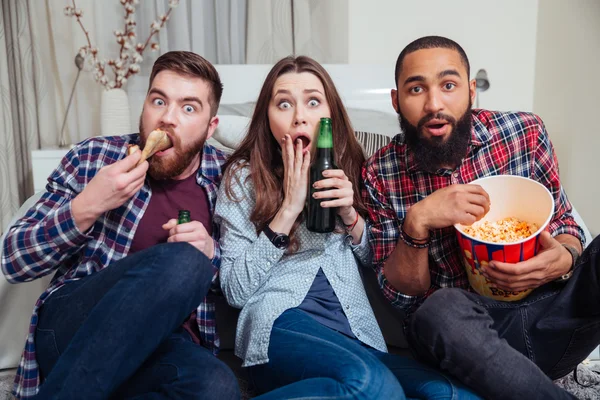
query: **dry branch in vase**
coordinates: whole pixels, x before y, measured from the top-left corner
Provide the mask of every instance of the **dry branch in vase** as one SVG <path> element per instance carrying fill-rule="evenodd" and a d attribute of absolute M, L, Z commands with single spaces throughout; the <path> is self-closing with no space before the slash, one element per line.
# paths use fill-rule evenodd
<path fill-rule="evenodd" d="M 72 0 L 72 6 L 67 6 L 64 10 L 66 16 L 74 17 L 86 36 L 87 44 L 80 48 L 79 54 L 88 59 L 92 66 L 95 80 L 107 89 L 122 88 L 130 77 L 140 71 L 140 64 L 143 60 L 143 52 L 149 47 L 154 51 L 159 50 L 158 42 L 151 42 L 152 38 L 163 28 L 173 8 L 177 7 L 179 0 L 168 0 L 169 10 L 152 22 L 149 37 L 143 42 L 138 42 L 136 32 L 136 24 L 134 16 L 139 0 L 120 0 L 125 12 L 124 19 L 124 29 L 114 31 L 117 43 L 120 47 L 118 58 L 100 60 L 98 56 L 99 51 L 97 47 L 93 46 L 89 34 L 82 22 L 83 11 L 77 7 L 76 1 Z"/>

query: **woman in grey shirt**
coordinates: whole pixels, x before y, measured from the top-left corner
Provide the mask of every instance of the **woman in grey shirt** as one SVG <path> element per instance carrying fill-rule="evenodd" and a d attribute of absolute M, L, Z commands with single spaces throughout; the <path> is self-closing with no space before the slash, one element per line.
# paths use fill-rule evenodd
<path fill-rule="evenodd" d="M 322 398 L 403 399 L 407 396 L 430 399 L 478 398 L 441 374 L 412 360 L 389 354 L 362 284 L 359 264 L 370 265 L 371 251 L 366 239 L 367 223 L 363 217 L 365 211 L 360 195 L 363 152 L 355 137 L 345 109 L 331 79 L 323 67 L 309 57 L 283 58 L 270 71 L 261 90 L 247 136 L 230 158 L 217 201 L 215 217 L 221 228 L 221 287 L 230 305 L 242 309 L 237 326 L 235 353 L 240 357 L 262 399 Z M 323 190 L 314 196 L 325 200 L 322 207 L 337 207 L 338 225 L 333 233 L 314 233 L 306 229 L 303 212 L 308 190 L 308 171 L 321 117 L 328 117 L 332 120 L 336 170 L 329 170 L 315 186 Z"/>

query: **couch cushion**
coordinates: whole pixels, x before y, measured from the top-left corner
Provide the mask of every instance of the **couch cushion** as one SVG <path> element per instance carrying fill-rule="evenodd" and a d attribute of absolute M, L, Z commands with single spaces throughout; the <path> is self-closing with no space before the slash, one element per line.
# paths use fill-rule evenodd
<path fill-rule="evenodd" d="M 216 140 L 224 146 L 230 149 L 235 149 L 246 135 L 250 122 L 250 118 L 244 116 L 230 115 L 218 115 L 219 119 L 219 123 L 212 138 Z"/>
<path fill-rule="evenodd" d="M 392 138 L 388 136 L 380 134 L 366 132 L 360 131 L 356 131 L 355 134 L 357 139 L 362 146 L 366 157 L 368 158 L 373 155 L 373 153 L 390 142 Z"/>
<path fill-rule="evenodd" d="M 10 284 L 6 279 L 0 278 L 0 332 L 0 370 L 17 367 L 24 346 L 34 304 L 51 281 L 52 273 L 42 278 L 30 282 L 17 284 Z M 8 229 L 32 207 L 41 197 L 42 192 L 38 192 L 29 198 L 19 209 L 10 223 L 4 228 L 4 234 L 0 240 L 0 257 L 3 249 L 4 238 Z"/>

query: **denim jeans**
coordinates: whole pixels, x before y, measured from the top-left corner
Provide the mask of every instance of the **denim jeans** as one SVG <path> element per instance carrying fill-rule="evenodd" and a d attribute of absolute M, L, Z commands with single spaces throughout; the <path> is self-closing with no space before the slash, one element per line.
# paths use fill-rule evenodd
<path fill-rule="evenodd" d="M 283 313 L 275 322 L 271 333 L 268 353 L 269 363 L 248 368 L 250 379 L 258 391 L 265 394 L 255 398 L 259 400 L 272 399 L 293 399 L 308 398 L 331 399 L 384 399 L 388 400 L 409 398 L 430 399 L 481 399 L 472 392 L 436 370 L 407 358 L 382 352 L 371 348 L 358 341 L 324 326 L 299 309 L 290 309 Z"/>
<path fill-rule="evenodd" d="M 205 297 L 210 287 L 213 271 L 210 261 L 199 251 L 187 243 L 171 243 L 158 245 L 119 260 L 102 270 L 77 281 L 70 282 L 52 294 L 41 308 L 35 338 L 37 359 L 43 381 L 37 399 L 88 399 L 125 398 L 164 399 L 197 399 L 215 396 L 221 399 L 240 399 L 239 388 L 233 372 L 208 350 L 194 343 L 188 333 L 181 327 L 182 323 Z"/>
<path fill-rule="evenodd" d="M 600 342 L 600 235 L 586 249 L 580 258 L 571 279 L 566 284 L 550 283 L 536 289 L 526 298 L 517 302 L 500 302 L 459 289 L 440 289 L 428 298 L 409 320 L 407 331 L 407 339 L 416 358 L 447 371 L 486 397 L 493 399 L 561 399 L 574 398 L 570 394 L 553 384 L 552 380 L 566 375 L 585 359 Z"/>

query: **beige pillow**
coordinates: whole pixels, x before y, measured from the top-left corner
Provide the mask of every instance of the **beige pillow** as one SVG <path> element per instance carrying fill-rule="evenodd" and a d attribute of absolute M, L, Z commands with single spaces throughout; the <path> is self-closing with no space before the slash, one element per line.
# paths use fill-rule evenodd
<path fill-rule="evenodd" d="M 232 115 L 218 115 L 219 119 L 219 123 L 212 137 L 214 139 L 224 146 L 230 149 L 235 149 L 246 135 L 250 122 L 250 118 L 244 116 Z"/>

